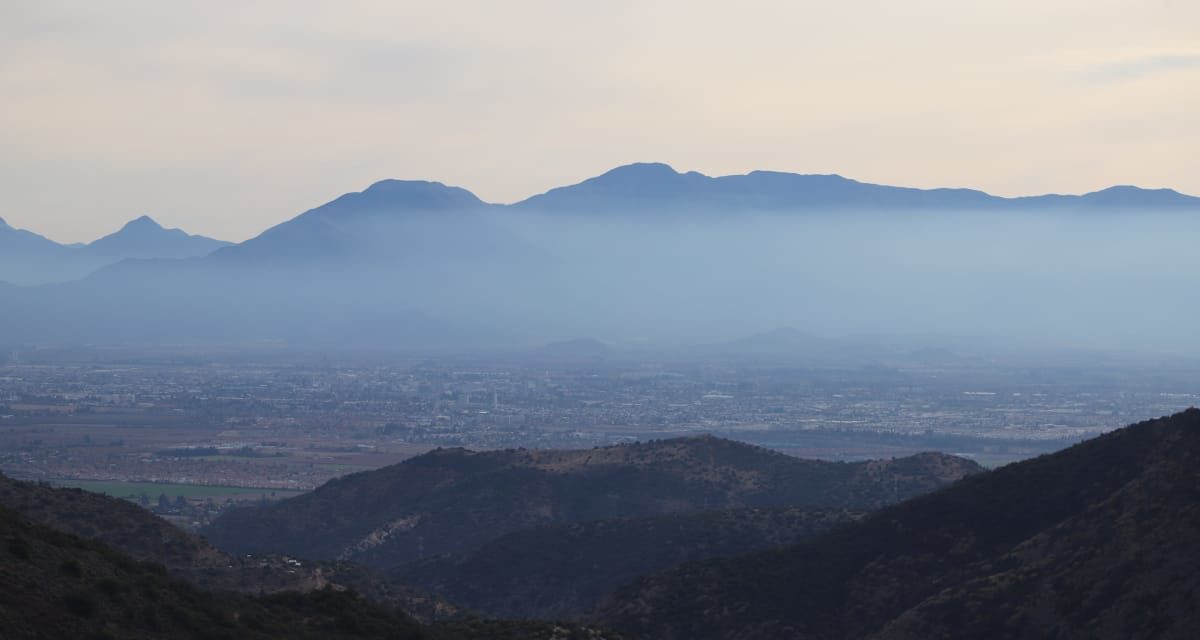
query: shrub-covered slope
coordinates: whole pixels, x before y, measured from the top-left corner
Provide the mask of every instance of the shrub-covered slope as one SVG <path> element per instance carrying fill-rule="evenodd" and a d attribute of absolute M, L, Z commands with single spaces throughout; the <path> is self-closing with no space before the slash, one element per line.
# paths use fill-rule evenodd
<path fill-rule="evenodd" d="M 14 640 L 28 638 L 374 638 L 414 639 L 435 637 L 402 612 L 372 604 L 351 592 L 328 589 L 303 594 L 289 593 L 257 598 L 246 595 L 203 591 L 182 580 L 169 576 L 161 565 L 136 560 L 99 543 L 32 523 L 13 511 L 0 507 L 0 626 L 4 637 Z"/>
<path fill-rule="evenodd" d="M 42 484 L 15 480 L 0 474 L 0 507 L 6 507 L 35 523 L 103 543 L 137 560 L 157 562 L 175 575 L 204 588 L 259 593 L 320 590 L 326 587 L 351 587 L 372 601 L 400 607 L 422 619 L 430 620 L 460 614 L 458 608 L 438 598 L 403 585 L 397 584 L 362 566 L 344 562 L 288 562 L 286 558 L 275 556 L 243 557 L 229 555 L 213 547 L 200 537 L 185 532 L 150 512 L 127 501 L 78 489 L 56 488 Z"/>
<path fill-rule="evenodd" d="M 1187 638 L 1200 626 L 1200 410 L 1193 409 L 1171 417 L 1139 423 L 1059 452 L 969 478 L 944 490 L 881 510 L 854 524 L 784 550 L 690 564 L 632 583 L 599 608 L 598 618 L 642 636 L 664 639 L 1048 637 L 1067 638 Z"/>
<path fill-rule="evenodd" d="M 522 618 L 554 618 L 579 616 L 597 604 L 602 597 L 633 578 L 690 561 L 782 547 L 860 518 L 863 513 L 846 509 L 796 508 L 736 509 L 644 518 L 622 518 L 541 526 L 504 535 L 467 554 L 442 556 L 401 566 L 390 574 L 399 582 L 421 587 L 485 615 Z"/>

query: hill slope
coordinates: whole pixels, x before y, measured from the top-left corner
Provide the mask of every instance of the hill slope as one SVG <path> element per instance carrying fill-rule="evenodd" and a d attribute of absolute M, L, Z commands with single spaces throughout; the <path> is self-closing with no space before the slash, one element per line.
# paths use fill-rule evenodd
<path fill-rule="evenodd" d="M 232 558 L 139 507 L 102 495 L 11 480 L 0 475 L 0 594 L 0 634 L 5 638 L 119 637 L 124 638 L 437 638 L 443 640 L 617 640 L 619 635 L 578 623 L 484 620 L 408 587 L 393 584 L 356 565 L 288 561 L 274 557 Z M 410 616 L 415 613 L 432 623 L 424 627 Z"/>
<path fill-rule="evenodd" d="M 33 522 L 86 538 L 94 539 L 142 561 L 152 561 L 170 568 L 208 568 L 230 564 L 230 558 L 201 539 L 183 531 L 145 509 L 127 501 L 78 489 L 54 488 L 46 485 L 15 480 L 0 474 L 0 507 L 8 508 Z"/>
<path fill-rule="evenodd" d="M 5 640 L 77 638 L 142 638 L 253 639 L 292 638 L 406 640 L 619 640 L 619 635 L 579 624 L 529 621 L 511 622 L 459 618 L 425 627 L 400 610 L 374 604 L 349 590 L 333 587 L 303 593 L 285 592 L 262 596 L 206 591 L 168 575 L 161 565 L 137 561 L 97 541 L 85 539 L 28 521 L 21 515 L 0 506 L 0 610 L 0 629 Z"/>
<path fill-rule="evenodd" d="M 13 228 L 0 218 L 0 281 L 21 285 L 51 282 L 68 278 L 73 271 L 72 259 L 75 254 L 73 249 L 26 230 Z"/>
<path fill-rule="evenodd" d="M 637 576 L 663 570 L 685 562 L 786 546 L 852 521 L 863 514 L 847 509 L 794 508 L 737 509 L 645 518 L 616 518 L 606 520 L 548 525 L 506 534 L 467 554 L 440 556 L 399 567 L 389 574 L 399 582 L 423 588 L 486 615 L 508 618 L 558 618 L 579 616 L 597 604 L 605 595 Z"/>
<path fill-rule="evenodd" d="M 294 564 L 281 557 L 233 557 L 213 547 L 203 539 L 183 531 L 148 511 L 127 501 L 77 489 L 58 488 L 10 479 L 0 474 L 0 507 L 9 509 L 34 523 L 105 544 L 137 560 L 161 564 L 173 574 L 203 588 L 258 593 L 293 591 L 307 592 L 326 588 L 352 588 L 372 601 L 400 607 L 426 621 L 461 614 L 458 608 L 418 590 L 394 583 L 367 569 L 350 563 L 335 562 Z"/>
<path fill-rule="evenodd" d="M 1193 409 L 1174 416 L 1133 425 L 1063 451 L 974 476 L 944 490 L 882 510 L 853 525 L 785 550 L 687 565 L 631 584 L 599 609 L 599 617 L 619 627 L 653 638 L 939 638 L 944 637 L 1185 638 L 1200 624 L 1200 473 L 1200 410 Z"/>
<path fill-rule="evenodd" d="M 233 510 L 218 519 L 204 533 L 219 547 L 238 552 L 276 552 L 321 559 L 343 558 L 385 568 L 437 554 L 465 551 L 505 533 L 545 524 L 741 507 L 812 506 L 871 508 L 930 491 L 981 469 L 975 463 L 941 454 L 925 454 L 899 460 L 847 463 L 801 460 L 754 446 L 711 437 L 687 438 L 575 451 L 516 450 L 475 452 L 460 449 L 438 450 L 393 466 L 338 478 L 310 493 L 267 506 Z"/>
<path fill-rule="evenodd" d="M 0 624 L 5 638 L 306 638 L 430 638 L 435 636 L 402 613 L 374 606 L 350 592 L 327 590 L 303 595 L 294 593 L 260 598 L 234 594 L 206 592 L 165 574 L 161 566 L 138 562 L 98 542 L 90 541 L 31 523 L 15 512 L 0 507 L 0 585 Z"/>

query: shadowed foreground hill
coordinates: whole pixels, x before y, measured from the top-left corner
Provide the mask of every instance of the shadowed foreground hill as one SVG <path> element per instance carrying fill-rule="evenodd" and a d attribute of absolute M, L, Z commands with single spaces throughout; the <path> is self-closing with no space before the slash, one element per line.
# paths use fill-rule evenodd
<path fill-rule="evenodd" d="M 691 561 L 783 547 L 861 518 L 862 512 L 847 509 L 797 508 L 736 509 L 644 518 L 616 518 L 607 520 L 547 525 L 504 535 L 467 554 L 442 556 L 401 566 L 390 574 L 399 582 L 426 589 L 482 614 L 510 618 L 558 618 L 579 616 L 597 604 L 605 595 L 636 577 Z"/>
<path fill-rule="evenodd" d="M 33 523 L 13 511 L 0 506 L 0 636 L 7 640 L 81 638 L 113 639 L 174 638 L 261 640 L 279 639 L 474 640 L 621 640 L 619 635 L 573 623 L 491 621 L 478 619 L 460 619 L 424 626 L 399 609 L 381 606 L 347 590 L 330 587 L 305 593 L 285 592 L 257 597 L 239 593 L 206 591 L 171 575 L 158 563 L 138 561 L 105 545 Z"/>
<path fill-rule="evenodd" d="M 440 640 L 617 640 L 620 636 L 584 625 L 560 622 L 498 621 L 475 618 L 416 591 L 386 582 L 360 567 L 343 563 L 298 567 L 268 558 L 231 558 L 137 506 L 106 496 L 0 478 L 0 638 L 436 638 Z M 412 608 L 440 621 L 424 627 L 406 612 Z M 257 597 L 234 591 L 256 592 Z"/>
<path fill-rule="evenodd" d="M 233 562 L 230 558 L 201 539 L 185 532 L 143 508 L 127 501 L 78 489 L 56 488 L 43 484 L 15 480 L 0 474 L 0 506 L 13 510 L 33 522 L 86 538 L 95 539 L 139 560 L 149 560 L 171 568 L 203 568 L 223 566 Z"/>
<path fill-rule="evenodd" d="M 502 534 L 541 525 L 619 517 L 652 516 L 709 509 L 784 506 L 871 508 L 924 493 L 981 470 L 974 462 L 939 454 L 923 454 L 899 460 L 845 463 L 802 460 L 757 447 L 712 437 L 699 437 L 572 451 L 515 450 L 476 452 L 460 449 L 437 450 L 393 466 L 338 478 L 310 493 L 270 505 L 233 510 L 218 519 L 205 533 L 218 547 L 236 552 L 289 554 L 318 559 L 350 559 L 383 569 L 436 554 L 466 551 Z"/>
<path fill-rule="evenodd" d="M 291 591 L 307 592 L 326 588 L 351 588 L 373 601 L 401 608 L 422 619 L 428 620 L 460 615 L 460 609 L 425 593 L 389 581 L 364 567 L 344 562 L 294 564 L 279 556 L 233 557 L 213 547 L 205 540 L 182 530 L 150 512 L 127 501 L 78 489 L 56 488 L 41 484 L 14 480 L 0 474 L 0 507 L 11 509 L 34 523 L 105 544 L 139 561 L 149 561 L 163 566 L 173 575 L 205 588 L 256 593 Z"/>
<path fill-rule="evenodd" d="M 0 620 L 3 637 L 10 639 L 39 638 L 372 638 L 418 639 L 436 637 L 403 613 L 373 605 L 351 592 L 327 589 L 306 594 L 291 593 L 257 598 L 238 594 L 205 592 L 177 578 L 169 577 L 161 565 L 139 562 L 100 543 L 31 523 L 18 514 L 0 507 Z"/>
<path fill-rule="evenodd" d="M 974 476 L 942 491 L 881 510 L 855 524 L 785 550 L 690 564 L 632 583 L 599 609 L 600 619 L 646 638 L 670 639 L 1045 637 L 1068 638 L 1190 638 L 1200 626 L 1200 410 L 1193 409 L 1171 417 L 1140 423 L 1053 454 Z"/>

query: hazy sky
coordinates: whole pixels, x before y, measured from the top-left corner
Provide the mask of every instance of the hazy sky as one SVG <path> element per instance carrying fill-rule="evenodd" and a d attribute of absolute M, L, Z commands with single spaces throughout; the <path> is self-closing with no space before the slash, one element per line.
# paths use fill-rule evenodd
<path fill-rule="evenodd" d="M 1200 193 L 1200 3 L 1195 0 L 923 0 L 536 2 L 175 2 L 0 0 L 0 218 L 62 241 L 90 240 L 145 212 L 167 225 L 238 241 L 331 198 L 386 177 L 434 179 L 469 188 L 488 201 L 511 201 L 633 161 L 654 160 L 715 175 L 760 169 L 841 174 L 867 181 L 916 186 L 972 186 L 1003 195 L 1088 191 L 1121 182 Z"/>

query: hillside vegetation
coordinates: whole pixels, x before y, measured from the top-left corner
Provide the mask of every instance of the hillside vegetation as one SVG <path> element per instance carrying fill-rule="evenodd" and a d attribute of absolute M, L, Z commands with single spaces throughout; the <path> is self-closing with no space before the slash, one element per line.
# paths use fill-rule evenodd
<path fill-rule="evenodd" d="M 11 510 L 0 508 L 0 585 L 0 628 L 8 639 L 43 638 L 372 638 L 419 639 L 436 637 L 402 612 L 373 605 L 350 591 L 324 589 L 305 594 L 287 593 L 257 598 L 241 594 L 206 592 L 168 574 L 161 565 L 135 560 L 100 543 L 34 524 Z"/>
<path fill-rule="evenodd" d="M 385 581 L 358 566 L 341 564 L 304 570 L 291 563 L 276 563 L 269 559 L 232 559 L 137 507 L 106 496 L 19 482 L 0 477 L 4 503 L 18 504 L 45 521 L 95 534 L 92 540 L 32 521 L 21 513 L 0 505 L 0 637 L 7 639 L 42 638 L 344 638 L 470 640 L 618 640 L 622 636 L 574 622 L 498 621 L 475 617 L 453 608 L 438 612 L 443 619 L 426 626 L 395 605 L 418 605 L 424 612 L 449 605 Z M 113 539 L 138 554 L 136 558 L 100 540 Z M 360 584 L 376 590 L 368 599 L 355 590 Z M 258 596 L 226 590 L 232 587 L 259 592 Z M 170 570 L 157 561 L 159 557 L 175 563 Z"/>
<path fill-rule="evenodd" d="M 782 547 L 861 518 L 862 512 L 842 509 L 794 507 L 790 508 L 721 510 L 646 518 L 625 518 L 547 525 L 504 535 L 467 554 L 442 556 L 401 566 L 389 574 L 399 582 L 426 589 L 482 614 L 509 618 L 555 618 L 580 616 L 606 595 L 632 578 L 690 561 Z"/>
<path fill-rule="evenodd" d="M 689 564 L 630 584 L 598 609 L 597 618 L 643 637 L 660 639 L 873 638 L 1191 638 L 1200 626 L 1200 436 L 1200 410 L 1193 409 L 1171 417 L 1139 423 L 1059 452 L 968 478 L 944 490 L 878 511 L 856 523 L 783 550 Z"/>

